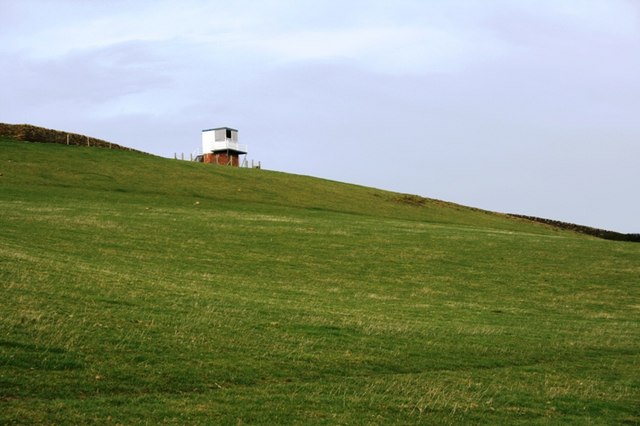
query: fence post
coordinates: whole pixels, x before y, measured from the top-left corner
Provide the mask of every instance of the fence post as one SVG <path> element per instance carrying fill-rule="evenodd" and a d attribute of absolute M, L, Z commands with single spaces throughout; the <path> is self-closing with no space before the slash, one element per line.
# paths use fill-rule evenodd
<path fill-rule="evenodd" d="M 69 145 L 69 135 L 67 132 L 66 137 L 66 144 Z"/>

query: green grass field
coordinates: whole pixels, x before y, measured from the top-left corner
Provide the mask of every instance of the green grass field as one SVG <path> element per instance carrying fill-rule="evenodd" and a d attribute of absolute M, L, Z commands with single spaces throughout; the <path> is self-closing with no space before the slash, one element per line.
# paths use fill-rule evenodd
<path fill-rule="evenodd" d="M 0 424 L 518 424 L 640 424 L 640 244 L 601 240 L 453 204 L 319 179 L 263 170 L 226 168 L 113 150 L 0 140 Z"/>

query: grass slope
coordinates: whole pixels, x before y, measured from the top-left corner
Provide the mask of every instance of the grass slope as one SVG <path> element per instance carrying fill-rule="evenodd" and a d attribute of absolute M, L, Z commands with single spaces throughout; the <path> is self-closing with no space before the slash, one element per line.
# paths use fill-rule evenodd
<path fill-rule="evenodd" d="M 601 240 L 456 205 L 324 180 L 259 170 L 225 168 L 102 149 L 21 143 L 4 139 L 0 147 L 0 423 L 229 424 L 382 424 L 386 423 L 585 424 L 640 423 L 640 245 Z"/>

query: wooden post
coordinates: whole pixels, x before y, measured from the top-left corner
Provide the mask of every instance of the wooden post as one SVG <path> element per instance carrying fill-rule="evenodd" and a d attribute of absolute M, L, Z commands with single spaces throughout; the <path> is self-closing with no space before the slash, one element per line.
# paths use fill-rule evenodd
<path fill-rule="evenodd" d="M 67 132 L 66 137 L 66 144 L 69 145 L 69 135 Z"/>
<path fill-rule="evenodd" d="M 86 137 L 87 143 L 88 148 L 90 146 L 89 137 L 88 136 Z"/>

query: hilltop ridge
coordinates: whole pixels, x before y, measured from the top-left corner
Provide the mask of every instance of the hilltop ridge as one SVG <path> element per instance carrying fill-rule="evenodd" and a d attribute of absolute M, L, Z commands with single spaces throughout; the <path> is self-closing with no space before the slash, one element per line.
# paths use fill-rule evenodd
<path fill-rule="evenodd" d="M 418 207 L 432 206 L 437 205 L 455 210 L 466 209 L 487 214 L 498 215 L 502 217 L 510 217 L 536 223 L 540 223 L 559 230 L 567 230 L 609 240 L 635 242 L 640 242 L 640 234 L 627 234 L 591 227 L 550 219 L 520 214 L 504 214 L 491 212 L 480 209 L 458 205 L 454 203 L 432 199 L 410 194 L 395 194 L 384 191 L 380 191 L 375 195 L 379 197 L 384 192 L 389 200 L 401 204 Z M 148 154 L 138 150 L 100 139 L 84 135 L 41 127 L 28 124 L 14 124 L 0 123 L 0 136 L 18 141 L 22 141 L 106 148 Z"/>
<path fill-rule="evenodd" d="M 323 179 L 262 169 L 243 169 L 162 158 L 133 151 L 126 153 L 121 150 L 95 149 L 82 145 L 67 147 L 65 143 L 18 144 L 12 139 L 4 139 L 3 154 L 24 157 L 25 164 L 19 167 L 17 162 L 5 164 L 4 183 L 31 181 L 30 192 L 40 186 L 49 187 L 54 194 L 57 188 L 76 188 L 94 193 L 137 194 L 144 197 L 155 196 L 180 196 L 194 200 L 215 202 L 220 205 L 241 203 L 247 205 L 258 204 L 310 210 L 385 217 L 499 229 L 511 231 L 545 233 L 554 232 L 550 227 L 501 214 L 438 200 Z M 22 173 L 22 180 L 14 180 Z"/>

